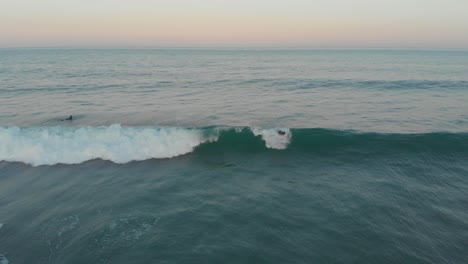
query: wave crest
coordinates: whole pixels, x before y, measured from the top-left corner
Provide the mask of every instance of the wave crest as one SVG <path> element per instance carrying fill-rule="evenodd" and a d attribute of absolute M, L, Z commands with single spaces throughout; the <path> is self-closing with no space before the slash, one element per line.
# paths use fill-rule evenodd
<path fill-rule="evenodd" d="M 194 151 L 200 155 L 218 155 L 229 152 L 234 152 L 246 154 L 263 152 L 272 149 L 282 150 L 286 153 L 292 152 L 315 155 L 337 154 L 342 155 L 400 155 L 406 153 L 428 153 L 464 155 L 468 155 L 468 133 L 445 133 L 441 132 L 421 134 L 386 134 L 333 130 L 317 128 L 292 129 L 284 128 L 243 128 L 221 127 L 192 128 L 160 127 L 122 127 L 118 124 L 105 127 L 37 127 L 26 128 L 8 127 L 0 127 L 0 161 L 21 162 L 33 165 L 75 164 L 94 159 L 108 160 L 118 163 L 151 159 L 171 158 L 189 153 Z"/>
<path fill-rule="evenodd" d="M 52 165 L 60 163 L 67 164 L 75 164 L 94 159 L 110 160 L 116 163 L 124 163 L 155 158 L 170 158 L 190 153 L 198 146 L 206 142 L 217 141 L 221 132 L 227 129 L 219 128 L 210 129 L 196 128 L 182 128 L 132 127 L 122 127 L 118 125 L 113 125 L 106 127 L 46 127 L 26 128 L 10 127 L 4 128 L 0 127 L 0 160 L 12 162 L 23 162 L 34 166 L 43 165 Z M 288 129 L 287 142 L 273 129 L 256 129 L 254 134 L 263 138 L 268 148 L 284 149 L 289 142 L 290 134 Z"/>
<path fill-rule="evenodd" d="M 191 152 L 196 146 L 213 138 L 204 136 L 202 130 L 196 129 L 172 128 L 131 128 L 112 125 L 108 127 L 83 127 L 79 128 L 65 127 L 21 128 L 0 128 L 0 160 L 24 162 L 33 165 L 51 165 L 59 163 L 70 164 L 80 163 L 89 160 L 98 158 L 112 161 L 116 163 L 124 163 L 135 160 L 143 160 L 153 158 L 170 158 Z"/>

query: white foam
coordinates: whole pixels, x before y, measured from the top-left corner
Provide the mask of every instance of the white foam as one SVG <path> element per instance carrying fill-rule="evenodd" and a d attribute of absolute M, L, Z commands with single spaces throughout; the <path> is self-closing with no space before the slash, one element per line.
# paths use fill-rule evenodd
<path fill-rule="evenodd" d="M 108 127 L 42 127 L 34 128 L 0 127 L 0 160 L 14 162 L 22 162 L 36 166 L 41 165 L 51 165 L 60 163 L 67 164 L 75 164 L 98 158 L 112 161 L 116 163 L 124 163 L 136 160 L 144 160 L 154 158 L 170 158 L 192 152 L 195 147 L 204 142 L 217 139 L 214 137 L 205 137 L 201 129 L 173 128 L 125 127 L 118 125 L 112 125 Z"/>
<path fill-rule="evenodd" d="M 265 141 L 266 145 L 268 148 L 277 149 L 286 149 L 289 144 L 291 140 L 291 134 L 290 129 L 286 128 L 265 129 L 257 128 L 253 128 L 251 129 L 255 136 L 261 136 L 264 141 Z M 280 131 L 284 132 L 284 135 L 281 135 L 277 132 Z"/>
<path fill-rule="evenodd" d="M 9 264 L 9 260 L 2 254 L 0 254 L 0 264 Z"/>
<path fill-rule="evenodd" d="M 21 162 L 33 165 L 76 164 L 95 159 L 109 160 L 118 163 L 124 163 L 155 158 L 170 158 L 189 153 L 202 143 L 210 141 L 216 141 L 223 131 L 233 128 L 226 127 L 220 127 L 207 129 L 187 128 L 173 128 L 167 127 L 163 128 L 151 127 L 123 127 L 117 125 L 98 127 L 36 127 L 32 128 L 0 127 L 0 161 Z M 255 136 L 260 136 L 265 142 L 266 147 L 274 149 L 286 149 L 291 140 L 291 131 L 287 128 L 264 129 L 260 128 L 250 128 Z M 239 134 L 244 128 L 234 128 Z M 285 134 L 278 134 L 281 130 Z"/>

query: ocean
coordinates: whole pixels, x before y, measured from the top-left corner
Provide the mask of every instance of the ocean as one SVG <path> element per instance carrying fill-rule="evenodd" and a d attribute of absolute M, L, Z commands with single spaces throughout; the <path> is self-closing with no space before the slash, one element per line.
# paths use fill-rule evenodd
<path fill-rule="evenodd" d="M 366 50 L 221 50 L 143 49 L 0 49 L 0 264 L 35 263 L 468 263 L 468 51 Z"/>

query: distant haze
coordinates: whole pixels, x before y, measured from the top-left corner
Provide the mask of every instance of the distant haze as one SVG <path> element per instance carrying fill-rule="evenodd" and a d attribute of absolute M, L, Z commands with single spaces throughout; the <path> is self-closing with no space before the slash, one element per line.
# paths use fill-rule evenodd
<path fill-rule="evenodd" d="M 240 47 L 265 48 L 387 48 L 468 49 L 468 0 L 314 0 L 255 0 L 205 0 L 201 1 L 189 0 L 170 0 L 165 1 L 149 0 L 69 0 L 65 1 L 51 0 L 14 0 L 0 3 L 0 47 L 76 47 L 89 46 L 120 47 L 205 47 L 236 48 Z"/>

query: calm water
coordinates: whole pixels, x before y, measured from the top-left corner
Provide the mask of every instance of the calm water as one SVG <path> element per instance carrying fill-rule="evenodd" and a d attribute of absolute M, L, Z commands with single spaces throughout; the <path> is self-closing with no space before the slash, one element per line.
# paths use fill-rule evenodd
<path fill-rule="evenodd" d="M 116 123 L 126 125 L 203 126 L 217 125 L 274 127 L 279 126 L 306 128 L 315 127 L 382 132 L 400 132 L 466 131 L 468 124 L 468 52 L 388 51 L 190 51 L 168 50 L 0 50 L 0 122 L 5 126 L 62 125 L 55 122 L 56 118 L 73 114 L 76 118 L 73 125 L 108 125 Z"/>
<path fill-rule="evenodd" d="M 378 263 L 468 263 L 468 51 L 324 51 L 136 50 L 0 49 L 0 263 Z"/>

